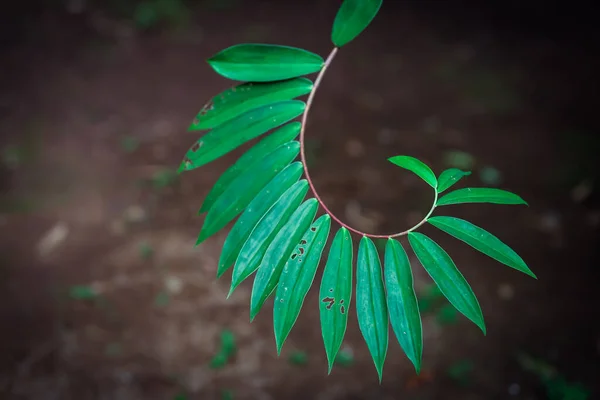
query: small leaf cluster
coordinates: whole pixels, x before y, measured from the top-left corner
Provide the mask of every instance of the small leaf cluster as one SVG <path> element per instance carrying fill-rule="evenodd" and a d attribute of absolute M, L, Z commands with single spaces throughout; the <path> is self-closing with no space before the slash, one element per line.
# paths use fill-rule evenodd
<path fill-rule="evenodd" d="M 329 61 L 303 49 L 267 44 L 242 44 L 225 49 L 208 60 L 211 67 L 223 77 L 242 82 L 212 98 L 201 110 L 190 126 L 191 131 L 205 131 L 187 152 L 178 171 L 190 171 L 214 161 L 253 139 L 263 136 L 220 176 L 206 197 L 198 213 L 206 215 L 197 243 L 201 243 L 237 218 L 224 242 L 217 269 L 218 278 L 231 268 L 230 295 L 241 283 L 254 274 L 250 303 L 250 320 L 255 318 L 269 297 L 273 296 L 273 324 L 278 354 L 297 319 L 307 294 L 312 285 L 330 235 L 331 218 L 342 225 L 333 236 L 326 259 L 319 291 L 319 306 L 322 335 L 330 373 L 344 339 L 354 288 L 356 297 L 355 309 L 360 329 L 373 360 L 380 379 L 388 347 L 390 325 L 403 350 L 419 373 L 421 366 L 423 346 L 422 324 L 408 255 L 397 237 L 406 235 L 412 251 L 443 294 L 455 308 L 473 322 L 485 333 L 484 318 L 475 294 L 448 254 L 433 240 L 415 229 L 428 223 L 502 263 L 534 277 L 523 260 L 510 248 L 490 233 L 468 221 L 448 216 L 431 216 L 436 207 L 465 203 L 526 204 L 519 196 L 503 190 L 486 188 L 464 188 L 441 195 L 469 173 L 455 168 L 444 171 L 438 176 L 423 162 L 408 156 L 396 156 L 389 159 L 391 163 L 412 172 L 434 189 L 435 199 L 430 211 L 421 223 L 404 232 L 387 236 L 368 235 L 344 225 L 331 214 L 314 191 L 304 164 L 303 126 L 316 88 Z M 331 37 L 336 50 L 350 42 L 368 26 L 380 8 L 382 0 L 345 0 L 335 19 Z M 383 264 L 372 237 L 386 238 Z M 360 236 L 356 257 L 350 231 L 358 232 Z M 313 82 L 304 76 L 318 71 L 319 77 Z M 310 95 L 307 102 L 297 99 L 304 95 Z M 306 198 L 310 188 L 315 196 Z M 320 204 L 325 212 L 318 217 Z M 302 114 L 303 122 L 293 121 Z M 302 161 L 294 161 L 300 153 Z"/>

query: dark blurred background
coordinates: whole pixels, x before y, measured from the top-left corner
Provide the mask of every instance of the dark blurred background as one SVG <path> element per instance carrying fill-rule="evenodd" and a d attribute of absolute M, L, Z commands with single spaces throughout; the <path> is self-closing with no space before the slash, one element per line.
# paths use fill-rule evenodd
<path fill-rule="evenodd" d="M 444 210 L 488 229 L 520 253 L 537 275 L 537 281 L 497 263 L 431 228 L 424 229 L 450 253 L 480 299 L 489 331 L 486 337 L 449 307 L 418 264 L 412 259 L 424 324 L 425 345 L 423 371 L 418 378 L 392 335 L 381 386 L 352 312 L 343 350 L 329 378 L 321 340 L 316 293 L 312 291 L 279 360 L 276 355 L 270 312 L 263 312 L 251 325 L 248 320 L 250 281 L 226 301 L 229 275 L 215 281 L 216 264 L 227 230 L 193 248 L 202 220 L 195 212 L 220 173 L 242 153 L 241 149 L 201 169 L 178 176 L 173 172 L 198 134 L 185 131 L 202 104 L 231 84 L 211 71 L 204 60 L 221 49 L 242 42 L 266 42 L 302 47 L 326 56 L 331 47 L 329 34 L 339 1 L 145 0 L 42 0 L 6 4 L 0 14 L 1 69 L 0 74 L 0 397 L 10 399 L 522 399 L 578 400 L 599 398 L 600 330 L 598 322 L 597 238 L 600 225 L 598 107 L 598 28 L 591 2 L 385 1 L 380 13 L 366 32 L 340 52 L 324 80 L 310 116 L 307 136 L 308 160 L 315 184 L 334 212 L 355 227 L 381 233 L 403 230 L 418 221 L 429 207 L 430 193 L 421 182 L 385 161 L 388 156 L 403 154 L 419 157 L 439 172 L 450 165 L 474 171 L 463 185 L 501 187 L 523 195 L 531 207 L 472 205 Z"/>

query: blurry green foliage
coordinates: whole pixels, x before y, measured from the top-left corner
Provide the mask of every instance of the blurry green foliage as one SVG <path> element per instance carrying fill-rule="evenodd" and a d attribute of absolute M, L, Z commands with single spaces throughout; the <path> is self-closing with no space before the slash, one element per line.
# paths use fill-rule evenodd
<path fill-rule="evenodd" d="M 344 367 L 348 367 L 354 364 L 354 358 L 353 354 L 349 351 L 345 350 L 340 350 L 335 359 L 335 365 L 338 365 Z"/>
<path fill-rule="evenodd" d="M 558 372 L 556 368 L 549 364 L 541 360 L 532 357 L 526 354 L 522 354 L 517 357 L 517 361 L 524 370 L 535 374 L 545 387 L 547 396 L 549 400 L 586 400 L 590 398 L 590 391 L 581 384 L 570 382 Z"/>
<path fill-rule="evenodd" d="M 308 362 L 308 356 L 305 352 L 299 351 L 295 351 L 288 356 L 288 360 L 291 364 L 299 366 L 303 366 L 307 364 Z"/>
<path fill-rule="evenodd" d="M 470 384 L 470 375 L 473 369 L 473 365 L 471 361 L 467 360 L 461 360 L 451 365 L 447 370 L 447 375 L 452 379 L 461 385 L 466 386 Z"/>
<path fill-rule="evenodd" d="M 218 369 L 223 367 L 229 362 L 230 358 L 234 356 L 237 350 L 234 333 L 226 329 L 221 332 L 220 339 L 220 348 L 218 353 L 214 356 L 210 362 L 209 366 L 214 369 Z"/>

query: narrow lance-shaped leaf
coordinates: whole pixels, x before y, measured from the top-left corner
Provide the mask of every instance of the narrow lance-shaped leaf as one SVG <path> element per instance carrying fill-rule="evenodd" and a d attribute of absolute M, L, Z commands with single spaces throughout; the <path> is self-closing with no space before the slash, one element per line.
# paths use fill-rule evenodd
<path fill-rule="evenodd" d="M 237 177 L 226 190 L 222 193 L 209 210 L 206 216 L 203 227 L 200 233 L 197 243 L 198 244 L 221 229 L 241 212 L 271 179 L 287 166 L 299 154 L 299 143 L 295 141 L 284 144 L 265 157 L 258 163 L 249 168 Z"/>
<path fill-rule="evenodd" d="M 450 257 L 438 244 L 428 237 L 420 233 L 414 232 L 410 232 L 408 235 L 409 242 L 420 262 L 444 295 L 455 308 L 478 326 L 485 335 L 486 331 L 484 320 L 479 303 L 471 288 Z"/>
<path fill-rule="evenodd" d="M 302 202 L 308 190 L 308 184 L 306 180 L 301 180 L 288 189 L 266 213 L 260 220 L 256 226 L 252 231 L 243 246 L 235 263 L 232 275 L 232 282 L 228 297 L 237 286 L 258 268 L 264 255 L 275 236 Z"/>
<path fill-rule="evenodd" d="M 402 348 L 414 366 L 417 373 L 420 372 L 422 358 L 423 340 L 421 319 L 414 287 L 413 277 L 408 256 L 399 242 L 390 238 L 387 242 L 385 251 L 384 270 L 385 283 L 387 295 L 387 302 L 391 326 Z"/>
<path fill-rule="evenodd" d="M 318 206 L 317 200 L 313 198 L 304 202 L 291 216 L 289 220 L 281 229 L 277 234 L 267 249 L 256 274 L 252 290 L 251 298 L 250 319 L 253 320 L 266 300 L 274 290 L 277 284 L 284 266 L 287 260 L 291 255 L 296 245 L 301 239 L 303 234 L 310 226 L 316 214 Z"/>
<path fill-rule="evenodd" d="M 243 114 L 221 125 L 210 131 L 196 142 L 188 151 L 178 171 L 195 169 L 217 159 L 245 143 L 299 116 L 305 110 L 305 103 L 297 100 L 288 100 L 257 108 Z"/>
<path fill-rule="evenodd" d="M 321 56 L 302 49 L 286 46 L 266 44 L 238 44 L 223 50 L 207 60 L 213 69 L 222 76 L 229 79 L 241 81 L 263 82 L 283 80 L 317 72 L 323 67 L 324 61 Z"/>
<path fill-rule="evenodd" d="M 455 168 L 451 168 L 442 172 L 439 177 L 438 181 L 438 185 L 437 189 L 438 193 L 441 193 L 449 188 L 459 181 L 463 177 L 471 175 L 471 171 L 463 171 L 459 169 Z"/>
<path fill-rule="evenodd" d="M 301 176 L 303 170 L 301 162 L 294 162 L 288 166 L 267 184 L 261 191 L 250 203 L 236 222 L 229 233 L 224 243 L 218 264 L 217 277 L 219 277 L 234 263 L 238 256 L 242 247 L 259 221 L 271 207 Z M 300 204 L 303 198 L 300 198 L 296 206 Z M 307 188 L 306 181 L 302 187 Z"/>
<path fill-rule="evenodd" d="M 328 373 L 330 373 L 339 350 L 342 344 L 346 330 L 349 310 L 352 294 L 352 262 L 353 258 L 352 239 L 348 230 L 342 226 L 337 232 L 331 245 L 322 278 L 319 297 L 320 317 L 323 341 L 328 361 Z"/>
<path fill-rule="evenodd" d="M 445 195 L 437 201 L 437 206 L 465 203 L 483 203 L 506 204 L 527 204 L 521 197 L 513 193 L 504 190 L 491 188 L 466 188 L 456 190 Z"/>
<path fill-rule="evenodd" d="M 434 188 L 438 187 L 437 186 L 437 180 L 435 175 L 431 169 L 425 164 L 419 160 L 413 157 L 407 156 L 395 156 L 387 159 L 392 163 L 405 169 L 409 170 L 414 173 L 427 183 Z"/>
<path fill-rule="evenodd" d="M 238 176 L 245 170 L 260 162 L 263 157 L 271 152 L 281 145 L 293 140 L 299 134 L 301 125 L 299 122 L 291 122 L 277 130 L 263 139 L 245 153 L 231 166 L 221 175 L 206 197 L 199 213 L 207 212 L 215 201 Z"/>
<path fill-rule="evenodd" d="M 466 243 L 477 250 L 502 263 L 535 278 L 535 274 L 529 268 L 520 256 L 495 236 L 483 229 L 465 220 L 453 217 L 443 216 L 437 216 L 428 219 L 428 222 L 443 231 Z"/>
<path fill-rule="evenodd" d="M 333 44 L 337 47 L 343 46 L 357 37 L 371 22 L 378 12 L 383 0 L 345 0 L 338 11 L 334 21 L 331 37 Z"/>
<path fill-rule="evenodd" d="M 213 128 L 238 116 L 253 109 L 281 101 L 290 100 L 309 93 L 313 89 L 313 84 L 308 78 L 295 78 L 282 81 L 265 83 L 257 82 L 249 82 L 238 85 L 228 89 L 212 98 L 202 109 L 195 118 L 189 129 L 190 131 L 208 129 Z"/>
<path fill-rule="evenodd" d="M 364 235 L 359 244 L 357 263 L 357 270 L 356 303 L 359 327 L 372 357 L 380 380 L 381 381 L 383 368 L 388 346 L 389 323 L 385 292 L 382 279 L 381 264 L 377 250 L 372 240 Z"/>
<path fill-rule="evenodd" d="M 274 331 L 278 354 L 297 319 L 306 295 L 313 282 L 330 229 L 330 216 L 326 214 L 316 220 L 309 229 L 307 229 L 283 268 L 276 292 L 274 303 Z"/>

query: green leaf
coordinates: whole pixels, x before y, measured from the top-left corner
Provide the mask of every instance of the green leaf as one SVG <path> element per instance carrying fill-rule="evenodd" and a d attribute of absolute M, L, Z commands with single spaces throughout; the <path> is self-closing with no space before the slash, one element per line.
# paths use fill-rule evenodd
<path fill-rule="evenodd" d="M 435 189 L 438 185 L 436 177 L 432 170 L 425 164 L 419 160 L 415 158 L 408 156 L 395 156 L 387 159 L 392 163 L 405 169 L 409 170 L 414 173 L 427 183 Z"/>
<path fill-rule="evenodd" d="M 199 213 L 207 212 L 216 200 L 240 174 L 254 165 L 260 162 L 263 157 L 273 151 L 278 147 L 283 144 L 293 140 L 299 134 L 301 126 L 300 122 L 292 122 L 277 130 L 263 139 L 245 153 L 231 166 L 222 174 L 206 197 Z"/>
<path fill-rule="evenodd" d="M 294 162 L 288 166 L 269 182 L 251 202 L 233 226 L 224 243 L 218 265 L 217 277 L 219 277 L 235 262 L 244 244 L 257 224 L 265 214 L 273 205 L 301 176 L 303 169 L 301 162 Z M 309 188 L 305 181 L 304 188 Z M 300 204 L 302 197 L 298 202 L 296 206 Z"/>
<path fill-rule="evenodd" d="M 411 232 L 408 235 L 409 242 L 420 262 L 444 295 L 455 308 L 478 326 L 485 335 L 486 331 L 484 320 L 479 303 L 471 288 L 450 257 L 440 246 L 431 239 L 421 233 Z"/>
<path fill-rule="evenodd" d="M 436 206 L 466 203 L 482 203 L 505 204 L 527 204 L 521 197 L 513 193 L 499 189 L 489 188 L 466 188 L 456 190 L 447 194 L 438 200 Z"/>
<path fill-rule="evenodd" d="M 371 22 L 378 12 L 383 0 L 345 0 L 338 11 L 334 21 L 331 37 L 333 44 L 337 47 L 341 47 L 356 38 Z"/>
<path fill-rule="evenodd" d="M 237 286 L 258 268 L 263 257 L 274 237 L 289 219 L 305 197 L 308 190 L 308 184 L 306 180 L 301 180 L 288 189 L 260 220 L 247 239 L 240 252 L 233 269 L 231 289 L 230 287 L 229 297 Z"/>
<path fill-rule="evenodd" d="M 302 49 L 286 46 L 266 44 L 238 44 L 223 50 L 207 60 L 213 69 L 222 76 L 229 79 L 241 81 L 263 82 L 283 80 L 317 72 L 323 67 L 324 61 L 321 56 Z"/>
<path fill-rule="evenodd" d="M 260 310 L 265 301 L 275 289 L 287 260 L 291 255 L 295 247 L 311 224 L 317 212 L 318 204 L 316 199 L 312 198 L 305 201 L 291 216 L 288 221 L 277 234 L 267 249 L 259 267 L 254 282 L 251 296 L 250 319 L 252 321 Z"/>
<path fill-rule="evenodd" d="M 402 348 L 414 366 L 418 375 L 420 371 L 422 358 L 423 340 L 421 319 L 414 287 L 414 282 L 409 260 L 405 251 L 399 242 L 390 238 L 387 242 L 385 250 L 384 269 L 385 285 L 387 293 L 387 302 L 391 326 Z"/>
<path fill-rule="evenodd" d="M 356 288 L 357 306 L 357 313 L 359 326 L 375 365 L 380 382 L 382 378 L 382 372 L 388 346 L 388 312 L 386 304 L 385 292 L 383 284 L 380 259 L 373 241 L 364 235 L 359 244 L 357 263 L 357 284 Z"/>
<path fill-rule="evenodd" d="M 194 120 L 189 130 L 201 130 L 213 128 L 242 114 L 253 109 L 281 101 L 290 100 L 309 93 L 313 89 L 313 84 L 309 79 L 303 78 L 296 78 L 287 80 L 269 83 L 253 82 L 244 83 L 231 88 L 215 96 L 203 107 Z"/>
<path fill-rule="evenodd" d="M 442 216 L 428 218 L 428 222 L 443 231 L 466 243 L 475 249 L 504 264 L 537 279 L 535 275 L 529 268 L 520 256 L 495 236 L 483 229 L 465 220 L 453 217 Z"/>
<path fill-rule="evenodd" d="M 455 168 L 451 168 L 442 172 L 439 177 L 437 191 L 441 193 L 449 188 L 459 181 L 463 177 L 471 175 L 471 171 L 463 171 L 459 169 Z"/>
<path fill-rule="evenodd" d="M 342 226 L 337 232 L 331 246 L 322 278 L 319 297 L 321 330 L 328 362 L 328 373 L 331 373 L 338 352 L 341 346 L 346 330 L 349 310 L 352 294 L 352 260 L 353 256 L 352 239 L 348 230 Z"/>
<path fill-rule="evenodd" d="M 297 100 L 290 100 L 276 103 L 254 109 L 226 122 L 210 131 L 196 142 L 188 151 L 178 171 L 195 169 L 217 159 L 245 143 L 263 134 L 271 129 L 275 128 L 299 116 L 305 110 L 305 103 Z"/>
<path fill-rule="evenodd" d="M 198 239 L 197 244 L 201 242 L 224 227 L 242 211 L 270 180 L 288 165 L 298 155 L 300 146 L 298 142 L 294 141 L 280 146 L 257 163 L 248 168 L 234 180 L 231 184 L 217 199 L 208 212 Z"/>
<path fill-rule="evenodd" d="M 316 220 L 309 229 L 307 229 L 283 268 L 276 292 L 274 304 L 274 331 L 278 354 L 297 319 L 306 295 L 313 282 L 330 229 L 330 216 L 326 214 Z"/>

